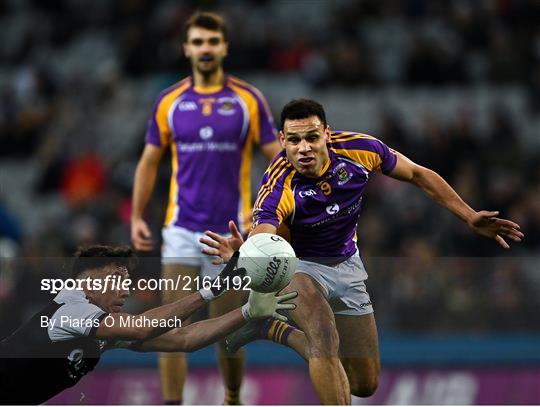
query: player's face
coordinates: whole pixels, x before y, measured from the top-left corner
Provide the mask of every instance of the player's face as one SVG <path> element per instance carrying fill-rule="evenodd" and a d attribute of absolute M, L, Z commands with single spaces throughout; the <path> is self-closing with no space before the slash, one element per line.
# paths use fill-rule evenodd
<path fill-rule="evenodd" d="M 129 289 L 123 289 L 122 285 L 125 279 L 129 278 L 129 273 L 125 267 L 112 264 L 96 272 L 92 276 L 92 278 L 99 278 L 101 281 L 101 289 L 97 290 L 87 291 L 86 294 L 90 301 L 105 311 L 111 313 L 116 312 L 120 312 L 122 307 L 129 296 Z"/>
<path fill-rule="evenodd" d="M 299 173 L 305 176 L 313 178 L 319 177 L 325 164 L 329 158 L 328 149 L 326 144 L 329 140 L 330 134 L 329 128 L 324 125 L 318 116 L 312 116 L 303 119 L 287 120 L 284 122 L 283 129 L 280 133 L 280 141 L 282 148 L 286 149 L 287 158 Z"/>
<path fill-rule="evenodd" d="M 221 68 L 223 61 L 227 54 L 228 48 L 228 44 L 224 39 L 223 33 L 219 31 L 213 31 L 198 27 L 192 27 L 188 30 L 187 39 L 184 45 L 184 52 L 187 58 L 189 58 L 193 69 L 204 75 L 209 75 Z"/>

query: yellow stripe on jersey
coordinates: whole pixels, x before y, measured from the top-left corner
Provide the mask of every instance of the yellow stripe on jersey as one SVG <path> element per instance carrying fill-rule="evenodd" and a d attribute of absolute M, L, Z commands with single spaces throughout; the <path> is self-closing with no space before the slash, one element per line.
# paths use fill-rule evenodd
<path fill-rule="evenodd" d="M 281 165 L 277 168 L 275 173 L 271 177 L 267 183 L 260 189 L 258 197 L 255 204 L 257 208 L 262 202 L 272 191 L 277 181 L 281 176 L 291 165 L 288 161 L 284 160 Z"/>
<path fill-rule="evenodd" d="M 240 221 L 241 232 L 248 231 L 250 230 L 252 217 L 251 194 L 251 176 L 252 154 L 253 146 L 252 141 L 248 139 L 243 149 L 239 177 L 240 204 L 239 223 Z"/>
<path fill-rule="evenodd" d="M 328 169 L 330 167 L 331 161 L 329 158 L 323 166 L 320 172 L 320 176 L 322 176 Z"/>
<path fill-rule="evenodd" d="M 269 174 L 279 165 L 285 161 L 285 159 L 284 157 L 280 157 L 275 161 L 265 170 L 265 174 Z M 267 183 L 269 182 L 268 180 Z"/>
<path fill-rule="evenodd" d="M 283 166 L 286 165 L 286 161 L 284 157 L 279 157 L 265 172 L 265 174 L 268 174 L 268 180 L 260 187 L 257 198 L 255 204 L 256 205 L 263 193 L 268 190 L 269 187 L 272 182 L 275 182 L 275 178 Z"/>
<path fill-rule="evenodd" d="M 330 139 L 330 143 L 344 142 L 347 141 L 358 139 L 363 139 L 378 140 L 374 137 L 366 134 L 349 132 L 343 132 L 335 135 L 331 135 Z"/>
<path fill-rule="evenodd" d="M 173 90 L 161 99 L 161 100 L 156 111 L 155 118 L 159 130 L 161 141 L 161 146 L 163 147 L 168 145 L 171 137 L 171 131 L 169 127 L 169 123 L 168 119 L 169 111 L 172 105 L 177 98 L 190 87 L 190 80 L 183 80 L 184 84 Z"/>
<path fill-rule="evenodd" d="M 178 161 L 175 143 L 171 143 L 171 153 L 172 171 L 170 184 L 169 191 L 169 197 L 167 209 L 165 219 L 164 226 L 169 226 L 174 219 L 175 210 L 177 206 L 176 198 L 178 193 L 178 184 L 177 180 L 178 166 Z"/>
<path fill-rule="evenodd" d="M 270 118 L 272 118 L 272 115 L 270 107 L 266 99 L 263 95 L 258 89 L 246 82 L 238 78 L 233 76 L 229 76 L 229 83 L 231 82 L 247 88 L 251 90 L 252 92 L 256 94 L 262 104 L 266 114 Z M 260 143 L 260 131 L 258 131 L 256 139 L 254 140 L 256 143 Z"/>
<path fill-rule="evenodd" d="M 242 81 L 236 78 L 229 77 L 229 85 L 241 98 L 247 105 L 249 110 L 249 114 L 250 132 L 253 136 L 252 141 L 260 145 L 260 127 L 259 112 L 257 100 L 255 96 L 247 90 L 239 86 L 247 87 L 254 92 L 253 87 Z"/>
<path fill-rule="evenodd" d="M 347 136 L 356 135 L 360 133 L 345 131 L 341 132 L 332 132 L 330 136 L 332 139 L 340 137 Z"/>
<path fill-rule="evenodd" d="M 370 171 L 377 170 L 379 169 L 382 162 L 381 157 L 377 153 L 369 151 L 363 150 L 339 149 L 335 148 L 331 148 L 335 153 L 340 154 L 353 160 L 359 163 L 363 166 Z"/>
<path fill-rule="evenodd" d="M 296 170 L 292 170 L 290 174 L 288 174 L 284 181 L 284 185 L 282 194 L 278 205 L 276 209 L 276 213 L 280 224 L 290 215 L 294 212 L 294 208 L 295 206 L 293 192 L 291 187 L 291 183 L 292 179 L 296 172 Z"/>
<path fill-rule="evenodd" d="M 259 190 L 258 197 L 255 204 L 256 205 L 263 193 L 271 189 L 270 185 L 275 184 L 277 175 L 281 173 L 282 168 L 287 165 L 287 159 L 281 157 L 273 163 L 265 172 L 265 174 L 268 174 L 268 180 L 261 186 Z"/>
<path fill-rule="evenodd" d="M 252 210 L 251 201 L 251 157 L 252 143 L 257 141 L 259 137 L 259 116 L 256 98 L 247 91 L 233 84 L 229 80 L 229 85 L 234 92 L 242 99 L 247 108 L 249 117 L 244 119 L 249 120 L 249 129 L 244 146 L 244 150 L 242 154 L 242 161 L 239 182 L 240 198 L 242 203 L 242 207 L 240 211 L 240 217 L 245 225 L 249 225 Z M 249 226 L 248 228 L 244 230 L 249 230 Z"/>

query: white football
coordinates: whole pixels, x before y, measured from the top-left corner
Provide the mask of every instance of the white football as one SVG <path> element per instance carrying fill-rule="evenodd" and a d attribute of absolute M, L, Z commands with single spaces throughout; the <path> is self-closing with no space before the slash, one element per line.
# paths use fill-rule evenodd
<path fill-rule="evenodd" d="M 277 235 L 268 233 L 259 233 L 247 239 L 240 248 L 239 252 L 238 267 L 242 267 L 246 269 L 246 274 L 250 279 L 250 288 L 256 291 L 265 293 L 276 292 L 284 288 L 291 280 L 296 269 L 298 262 L 293 248 L 285 239 Z"/>

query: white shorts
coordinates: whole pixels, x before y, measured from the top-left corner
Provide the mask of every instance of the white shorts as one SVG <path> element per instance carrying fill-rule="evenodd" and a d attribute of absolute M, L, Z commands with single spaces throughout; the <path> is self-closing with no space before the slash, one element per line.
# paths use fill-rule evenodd
<path fill-rule="evenodd" d="M 200 276 L 205 277 L 207 276 L 213 278 L 217 276 L 223 267 L 221 264 L 217 266 L 211 263 L 214 257 L 202 253 L 201 249 L 206 246 L 198 241 L 202 237 L 206 237 L 205 233 L 191 231 L 182 227 L 172 226 L 162 228 L 162 236 L 163 242 L 161 250 L 162 258 L 162 264 L 179 264 L 200 267 Z"/>
<path fill-rule="evenodd" d="M 327 266 L 308 261 L 300 260 L 297 268 L 296 273 L 303 273 L 308 275 L 320 284 L 323 290 L 333 312 L 338 315 L 363 315 L 373 313 L 373 309 L 369 295 L 366 289 L 365 280 L 368 278 L 367 273 L 357 251 L 354 255 L 345 261 L 335 266 Z"/>

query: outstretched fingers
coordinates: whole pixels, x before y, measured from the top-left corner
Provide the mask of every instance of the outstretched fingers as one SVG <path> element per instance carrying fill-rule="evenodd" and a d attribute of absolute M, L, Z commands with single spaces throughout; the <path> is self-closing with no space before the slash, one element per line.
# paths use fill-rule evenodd
<path fill-rule="evenodd" d="M 283 304 L 277 304 L 276 309 L 277 310 L 292 310 L 296 309 L 296 305 L 294 304 L 289 303 L 285 303 Z"/>
<path fill-rule="evenodd" d="M 287 317 L 283 315 L 278 313 L 279 312 L 274 312 L 272 315 L 272 317 L 279 320 L 283 322 L 287 322 L 288 320 L 288 318 Z"/>
<path fill-rule="evenodd" d="M 288 293 L 278 296 L 276 296 L 278 302 L 281 303 L 288 300 L 295 298 L 298 296 L 298 292 L 297 291 L 293 291 L 289 293 Z"/>
<path fill-rule="evenodd" d="M 512 228 L 504 227 L 502 227 L 499 233 L 511 239 L 516 242 L 521 242 L 525 235 L 521 232 Z"/>
<path fill-rule="evenodd" d="M 500 235 L 497 235 L 496 234 L 495 239 L 503 248 L 508 249 L 511 247 L 508 244 Z"/>
<path fill-rule="evenodd" d="M 497 225 L 503 226 L 515 229 L 516 230 L 520 230 L 520 225 L 512 221 L 506 219 L 494 218 L 493 218 L 496 222 Z"/>
<path fill-rule="evenodd" d="M 199 239 L 199 242 L 202 243 L 211 248 L 218 249 L 220 248 L 220 243 L 214 240 L 209 239 L 204 237 L 203 237 Z"/>
<path fill-rule="evenodd" d="M 205 231 L 205 235 L 206 235 L 215 241 L 221 244 L 227 241 L 227 238 L 216 233 L 211 231 Z"/>
<path fill-rule="evenodd" d="M 242 236 L 236 225 L 236 224 L 234 221 L 230 220 L 229 223 L 229 230 L 231 234 L 234 238 L 238 238 L 242 239 Z"/>

